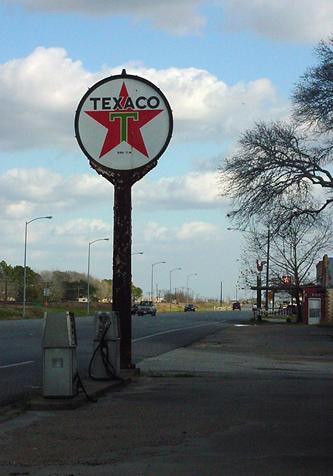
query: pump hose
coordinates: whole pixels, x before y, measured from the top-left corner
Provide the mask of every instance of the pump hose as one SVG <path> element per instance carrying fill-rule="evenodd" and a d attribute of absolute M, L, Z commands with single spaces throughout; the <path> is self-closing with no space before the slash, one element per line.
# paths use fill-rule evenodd
<path fill-rule="evenodd" d="M 99 343 L 95 349 L 92 356 L 90 360 L 88 369 L 89 377 L 93 380 L 99 381 L 118 380 L 123 381 L 124 379 L 116 375 L 116 371 L 111 362 L 109 356 L 109 349 L 108 344 L 106 340 L 106 336 L 109 329 L 111 325 L 110 321 L 106 326 L 100 339 Z M 100 351 L 102 361 L 107 377 L 95 377 L 92 373 L 92 365 L 95 358 L 98 352 Z"/>
<path fill-rule="evenodd" d="M 89 401 L 93 403 L 96 403 L 97 401 L 98 400 L 88 394 L 84 386 L 80 376 L 78 372 L 77 372 L 74 377 L 74 381 L 78 382 L 77 383 L 77 388 L 81 388 L 87 399 Z"/>

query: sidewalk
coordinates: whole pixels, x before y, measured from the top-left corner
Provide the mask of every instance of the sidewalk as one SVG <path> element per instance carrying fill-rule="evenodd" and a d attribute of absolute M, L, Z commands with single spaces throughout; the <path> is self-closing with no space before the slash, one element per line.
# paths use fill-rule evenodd
<path fill-rule="evenodd" d="M 227 475 L 278 475 L 333 475 L 333 374 L 333 329 L 279 324 L 265 324 L 233 327 L 226 328 L 187 348 L 179 349 L 145 361 L 140 364 L 142 373 L 128 385 L 99 398 L 98 403 L 88 403 L 74 410 L 41 412 L 31 411 L 0 424 L 0 475 L 67 476 L 111 476 Z"/>

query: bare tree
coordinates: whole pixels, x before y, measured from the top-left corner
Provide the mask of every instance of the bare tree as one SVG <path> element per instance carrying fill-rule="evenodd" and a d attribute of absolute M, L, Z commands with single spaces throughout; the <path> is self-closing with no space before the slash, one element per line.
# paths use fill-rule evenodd
<path fill-rule="evenodd" d="M 300 296 L 303 285 L 309 282 L 312 265 L 332 246 L 332 227 L 330 222 L 322 218 L 318 220 L 315 228 L 312 222 L 308 220 L 306 216 L 298 216 L 290 225 L 286 230 L 280 230 L 271 234 L 270 253 L 270 283 L 288 292 L 294 297 L 297 307 L 298 322 L 302 320 L 302 314 Z M 262 233 L 253 227 L 253 231 L 247 233 L 246 250 L 245 254 L 247 263 L 251 262 L 248 257 L 252 256 L 252 263 L 257 259 L 261 259 L 266 256 L 267 242 L 266 233 Z M 290 282 L 285 283 L 282 276 L 287 276 L 291 278 Z"/>
<path fill-rule="evenodd" d="M 231 197 L 234 203 L 234 209 L 230 215 L 240 224 L 247 224 L 250 218 L 270 215 L 273 211 L 277 227 L 301 214 L 315 217 L 333 203 L 333 177 L 327 164 L 332 161 L 333 88 L 333 39 L 326 43 L 320 43 L 319 50 L 320 65 L 309 69 L 301 80 L 294 93 L 295 123 L 274 122 L 268 123 L 260 122 L 241 136 L 238 149 L 234 155 L 227 159 L 225 165 L 220 168 L 223 187 L 223 195 Z M 309 126 L 305 129 L 304 122 Z M 279 209 L 279 214 L 275 213 Z"/>
<path fill-rule="evenodd" d="M 329 205 L 333 203 L 333 177 L 328 169 L 322 165 L 327 159 L 327 149 L 320 149 L 295 125 L 278 122 L 267 124 L 258 122 L 253 129 L 245 132 L 239 142 L 239 149 L 231 158 L 227 159 L 221 171 L 221 181 L 228 180 L 225 195 L 232 197 L 235 209 L 230 215 L 241 224 L 247 224 L 251 217 L 268 216 L 273 213 L 278 226 L 289 220 L 294 216 L 302 214 L 316 216 Z M 314 187 L 320 187 L 323 197 L 314 199 Z M 280 213 L 275 213 L 278 208 Z"/>
<path fill-rule="evenodd" d="M 321 41 L 315 51 L 320 63 L 313 67 L 309 67 L 296 86 L 293 96 L 293 101 L 295 110 L 294 115 L 297 120 L 303 123 L 307 123 L 315 127 L 320 133 L 330 133 L 333 128 L 333 37 L 326 42 Z"/>

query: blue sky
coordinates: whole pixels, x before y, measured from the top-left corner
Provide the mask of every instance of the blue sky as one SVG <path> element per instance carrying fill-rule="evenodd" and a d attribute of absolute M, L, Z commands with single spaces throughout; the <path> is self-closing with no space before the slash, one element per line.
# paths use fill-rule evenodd
<path fill-rule="evenodd" d="M 155 83 L 168 98 L 174 114 L 174 132 L 170 145 L 155 169 L 133 187 L 133 251 L 143 251 L 143 255 L 133 255 L 133 282 L 149 292 L 152 263 L 162 260 L 167 263 L 156 267 L 155 280 L 160 289 L 169 289 L 169 270 L 179 266 L 183 269 L 172 274 L 172 287 L 185 287 L 190 273 L 190 288 L 199 296 L 218 297 L 222 280 L 225 297 L 233 297 L 240 266 L 242 239 L 241 233 L 227 231 L 229 203 L 219 197 L 217 168 L 234 149 L 240 134 L 257 120 L 288 119 L 292 89 L 305 69 L 315 62 L 313 47 L 331 34 L 333 7 L 331 0 L 296 0 L 291 4 L 285 0 L 164 0 L 119 1 L 87 0 L 0 0 L 1 41 L 0 46 L 0 221 L 2 232 L 0 238 L 1 258 L 14 265 L 23 263 L 24 222 L 38 216 L 54 215 L 51 221 L 40 220 L 29 225 L 28 246 L 28 265 L 38 271 L 46 269 L 87 271 L 88 241 L 113 235 L 113 187 L 91 169 L 74 138 L 74 117 L 76 108 L 86 89 L 109 74 L 119 74 L 124 66 L 129 74 L 137 74 Z M 111 242 L 100 242 L 93 246 L 91 272 L 98 278 L 111 278 L 112 256 Z"/>

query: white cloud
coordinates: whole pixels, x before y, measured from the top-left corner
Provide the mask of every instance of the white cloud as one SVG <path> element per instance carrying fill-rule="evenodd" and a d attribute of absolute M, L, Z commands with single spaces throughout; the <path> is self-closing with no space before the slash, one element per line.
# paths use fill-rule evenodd
<path fill-rule="evenodd" d="M 9 218 L 26 219 L 36 213 L 41 214 L 47 214 L 54 213 L 59 210 L 63 211 L 69 208 L 74 209 L 82 208 L 82 202 L 88 208 L 105 199 L 112 200 L 112 195 L 110 192 L 111 185 L 104 179 L 96 174 L 85 174 L 69 177 L 65 177 L 60 174 L 52 172 L 44 168 L 36 168 L 34 169 L 9 169 L 0 176 L 0 186 L 2 193 L 0 198 L 1 216 Z"/>
<path fill-rule="evenodd" d="M 104 241 L 104 238 L 109 238 L 109 241 L 105 240 L 103 250 L 112 248 L 112 230 L 111 223 L 107 223 L 100 219 L 90 219 L 76 218 L 78 219 L 69 220 L 57 225 L 54 230 L 53 237 L 53 242 L 55 247 L 58 247 L 60 243 L 62 248 L 75 251 L 84 250 L 87 252 L 88 248 L 88 243 L 95 240 L 99 240 Z"/>
<path fill-rule="evenodd" d="M 0 177 L 0 188 L 2 192 L 0 199 L 0 217 L 11 219 L 26 220 L 37 213 L 41 215 L 55 214 L 68 210 L 78 210 L 82 213 L 98 204 L 108 203 L 112 206 L 113 195 L 110 183 L 102 177 L 94 173 L 71 176 L 67 177 L 43 168 L 34 169 L 11 169 L 4 172 Z M 204 172 L 191 172 L 186 175 L 164 178 L 154 181 L 148 177 L 136 184 L 133 190 L 133 200 L 136 206 L 144 210 L 179 210 L 220 208 L 222 203 L 217 172 L 206 171 Z"/>
<path fill-rule="evenodd" d="M 166 94 L 172 107 L 175 120 L 175 136 L 185 141 L 206 140 L 221 142 L 231 139 L 235 139 L 243 129 L 252 125 L 255 120 L 269 118 L 277 118 L 285 115 L 288 108 L 279 98 L 274 86 L 270 80 L 266 78 L 257 79 L 247 83 L 239 82 L 230 86 L 207 71 L 191 67 L 185 69 L 171 68 L 163 70 L 148 69 L 138 64 L 128 64 L 128 69 L 135 74 L 146 77 L 159 86 Z"/>
<path fill-rule="evenodd" d="M 7 201 L 2 200 L 0 200 L 0 204 L 2 201 L 2 207 L 3 213 L 2 211 L 3 216 L 7 216 L 8 218 L 17 219 L 21 218 L 22 217 L 27 217 L 33 214 L 34 207 L 32 203 L 28 203 L 24 201 L 19 201 L 11 203 L 9 202 L 8 204 L 8 199 L 5 200 Z M 7 202 L 7 204 L 3 203 Z"/>
<path fill-rule="evenodd" d="M 74 132 L 73 121 L 77 100 L 86 88 L 89 82 L 93 81 L 93 75 L 84 71 L 80 62 L 73 62 L 62 48 L 48 48 L 38 47 L 28 57 L 12 60 L 0 66 L 0 98 L 1 104 L 0 127 L 2 132 L 0 142 L 1 148 L 18 148 L 49 147 L 66 148 L 74 144 Z"/>
<path fill-rule="evenodd" d="M 177 242 L 189 242 L 196 243 L 209 240 L 215 240 L 219 235 L 219 227 L 212 223 L 201 221 L 194 221 L 192 222 L 184 222 L 181 226 L 168 227 L 155 222 L 150 222 L 145 225 L 143 232 L 144 240 L 150 242 L 171 242 L 175 244 Z"/>
<path fill-rule="evenodd" d="M 217 237 L 219 230 L 218 226 L 214 224 L 206 222 L 198 221 L 194 221 L 196 222 L 185 223 L 180 227 L 177 233 L 178 239 L 183 240 L 187 240 L 193 241 L 201 240 L 199 241 L 210 239 Z"/>
<path fill-rule="evenodd" d="M 14 0 L 16 4 L 21 4 L 28 9 L 50 12 L 58 12 L 81 13 L 93 16 L 111 16 L 128 15 L 133 17 L 137 21 L 151 21 L 154 26 L 160 29 L 165 30 L 175 35 L 196 34 L 201 32 L 205 24 L 205 18 L 197 12 L 197 7 L 203 3 L 203 0 L 142 0 L 138 1 L 128 0 L 93 0 L 58 0 L 55 2 L 52 0 Z M 3 0 L 7 3 L 13 3 L 13 0 Z"/>
<path fill-rule="evenodd" d="M 221 207 L 221 198 L 219 197 L 218 180 L 217 172 L 190 172 L 188 175 L 162 178 L 154 182 L 147 177 L 136 185 L 133 190 L 133 197 L 137 205 L 147 209 L 185 209 L 212 208 Z"/>
<path fill-rule="evenodd" d="M 156 70 L 137 63 L 132 63 L 109 69 L 105 68 L 97 74 L 86 71 L 80 61 L 72 61 L 63 48 L 47 48 L 39 47 L 26 57 L 10 61 L 0 66 L 0 126 L 1 130 L 0 147 L 4 149 L 27 149 L 44 147 L 75 150 L 79 149 L 74 137 L 74 118 L 77 105 L 87 89 L 103 77 L 113 74 L 118 74 L 124 66 L 129 73 L 139 75 L 152 81 L 166 94 L 173 110 L 175 122 L 174 139 L 189 141 L 198 140 L 207 140 L 219 142 L 236 138 L 242 129 L 251 125 L 255 119 L 276 118 L 286 113 L 286 106 L 279 99 L 273 85 L 269 79 L 262 78 L 246 83 L 239 83 L 230 86 L 217 78 L 207 71 L 194 68 Z"/>
<path fill-rule="evenodd" d="M 94 254 L 107 249 L 111 259 L 112 239 L 111 233 L 112 229 L 111 224 L 99 219 L 86 219 L 80 218 L 64 221 L 59 223 L 59 217 L 55 214 L 51 220 L 39 220 L 29 224 L 27 229 L 28 233 L 27 238 L 29 263 L 33 256 L 36 261 L 44 261 L 37 259 L 53 256 L 54 263 L 61 263 L 61 269 L 65 268 L 69 264 L 73 256 L 80 255 L 86 257 L 88 250 L 88 245 L 89 241 L 101 238 L 110 238 L 110 242 L 106 242 L 104 246 L 98 247 Z M 10 264 L 23 262 L 23 256 L 25 225 L 25 220 L 33 216 L 38 216 L 32 213 L 24 217 L 12 215 L 11 217 L 0 214 L 0 228 L 5 231 L 0 238 L 0 247 L 2 254 L 1 259 L 9 260 Z M 46 266 L 42 264 L 42 269 Z M 85 260 L 83 267 L 85 269 Z M 80 266 L 82 269 L 82 262 Z"/>
<path fill-rule="evenodd" d="M 91 220 L 79 218 L 78 219 L 72 220 L 65 222 L 61 225 L 58 225 L 56 229 L 56 234 L 60 236 L 64 235 L 69 236 L 82 236 L 82 234 L 89 234 L 100 233 L 102 234 L 101 238 L 110 237 L 110 224 L 108 224 L 99 219 L 95 219 Z"/>
<path fill-rule="evenodd" d="M 312 42 L 316 42 L 332 34 L 333 14 L 333 4 L 331 0 L 292 0 L 271 0 L 267 1 L 249 0 L 219 0 L 219 4 L 225 8 L 225 23 L 227 27 L 236 30 L 242 30 L 246 29 L 254 31 L 262 36 L 280 40 L 286 40 Z"/>
<path fill-rule="evenodd" d="M 0 175 L 0 188 L 6 187 L 7 199 L 2 193 L 0 200 L 0 228 L 5 231 L 0 238 L 0 247 L 3 259 L 13 265 L 23 263 L 24 238 L 24 222 L 33 217 L 52 214 L 53 220 L 40 220 L 29 225 L 28 236 L 28 265 L 37 271 L 45 269 L 75 270 L 86 273 L 88 242 L 92 240 L 112 236 L 112 223 L 97 214 L 93 219 L 85 217 L 88 206 L 99 207 L 102 201 L 110 201 L 110 185 L 103 179 L 96 175 L 79 175 L 67 178 L 43 169 L 12 169 Z M 220 252 L 223 241 L 223 234 L 220 223 L 211 222 L 203 215 L 194 220 L 185 219 L 169 224 L 161 214 L 158 220 L 147 220 L 143 226 L 136 224 L 133 231 L 133 249 L 145 252 L 139 265 L 135 258 L 134 267 L 134 278 L 136 283 L 149 290 L 149 276 L 152 262 L 161 259 L 167 262 L 166 267 L 160 269 L 157 276 L 162 287 L 168 285 L 168 270 L 180 265 L 183 270 L 174 276 L 174 284 L 180 283 L 186 273 L 197 272 L 202 276 L 202 290 L 207 284 L 204 276 L 212 273 L 212 269 L 217 265 L 215 256 Z M 160 181 L 154 189 L 155 195 L 140 198 L 141 210 L 149 208 L 150 200 L 156 200 L 155 212 L 167 207 L 167 197 L 169 193 L 169 209 L 179 208 L 179 199 L 177 186 L 185 187 L 181 205 L 190 210 L 190 203 L 193 198 L 193 209 L 197 209 L 202 199 L 201 208 L 215 206 L 214 194 L 210 195 L 211 191 L 215 186 L 215 176 L 207 174 L 201 175 L 192 174 L 188 177 L 171 178 L 162 201 L 158 201 L 162 185 Z M 112 276 L 112 241 L 97 243 L 93 250 L 92 274 L 102 278 Z M 62 212 L 69 209 L 74 219 L 67 219 Z M 202 193 L 198 193 L 198 184 L 201 180 Z M 96 189 L 100 191 L 94 198 Z M 104 181 L 107 188 L 103 189 Z"/>
<path fill-rule="evenodd" d="M 53 173 L 48 170 L 43 168 L 27 169 L 18 169 L 14 168 L 6 171 L 0 177 L 0 186 L 3 193 L 2 196 L 8 200 L 23 201 L 28 201 L 29 199 L 34 202 L 46 202 L 52 200 L 56 189 L 61 186 L 63 178 L 60 174 Z"/>
<path fill-rule="evenodd" d="M 143 233 L 145 241 L 164 241 L 168 238 L 169 234 L 168 228 L 164 226 L 158 224 L 154 222 L 150 222 L 145 225 Z"/>
<path fill-rule="evenodd" d="M 132 17 L 136 21 L 149 21 L 157 28 L 175 35 L 190 35 L 202 33 L 207 23 L 207 18 L 202 7 L 211 6 L 214 19 L 221 19 L 225 28 L 233 30 L 242 30 L 247 29 L 263 36 L 279 40 L 316 42 L 332 33 L 333 15 L 333 5 L 331 0 L 292 0 L 265 0 L 142 0 L 138 1 L 128 0 L 97 0 L 93 2 L 88 0 L 28 0 L 1 0 L 6 4 L 20 4 L 30 10 L 48 12 L 63 12 L 84 14 L 92 16 L 115 16 L 124 15 Z"/>

